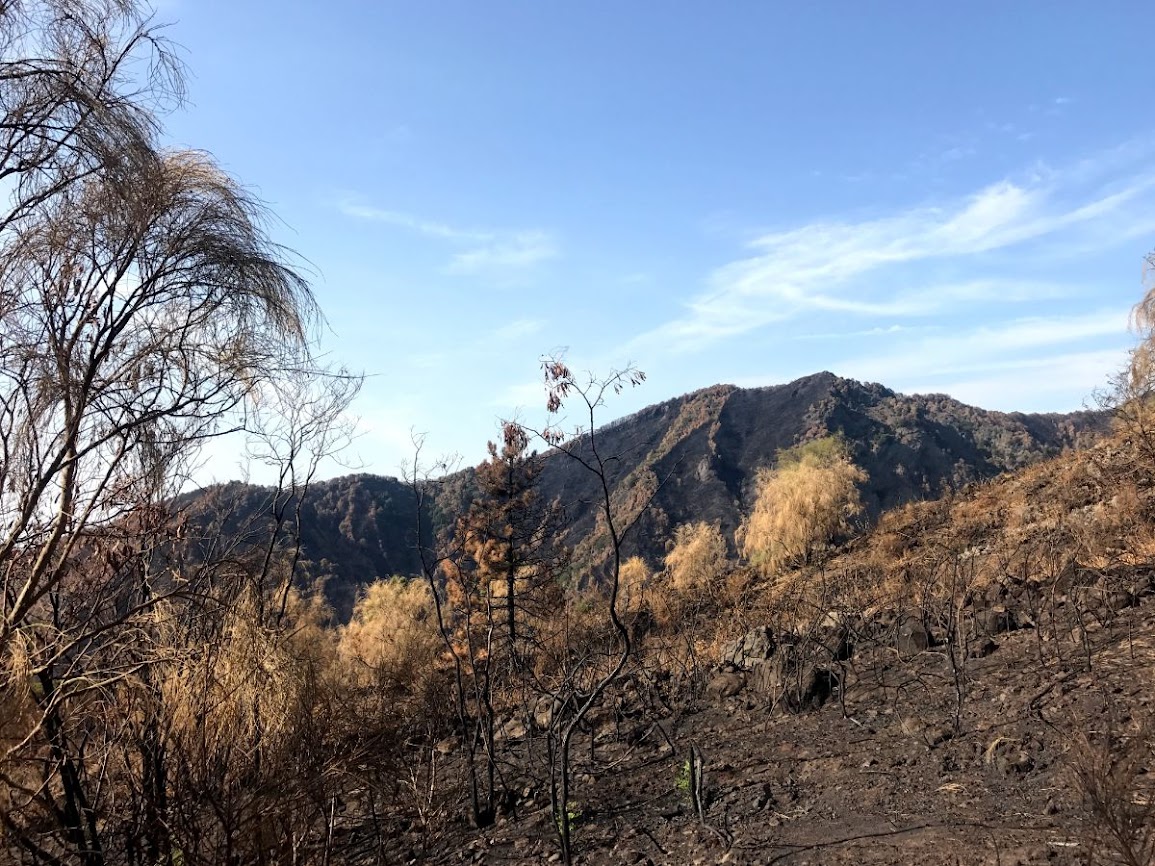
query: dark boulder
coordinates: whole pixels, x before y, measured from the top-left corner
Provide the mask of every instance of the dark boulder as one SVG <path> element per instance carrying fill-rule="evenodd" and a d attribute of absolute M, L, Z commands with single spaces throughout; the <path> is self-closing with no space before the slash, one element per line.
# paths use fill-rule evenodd
<path fill-rule="evenodd" d="M 771 658 L 774 654 L 777 645 L 771 628 L 765 626 L 750 630 L 741 638 L 726 645 L 722 652 L 722 665 L 739 670 L 750 671 L 758 664 Z"/>
<path fill-rule="evenodd" d="M 926 650 L 933 644 L 930 633 L 922 622 L 912 617 L 906 617 L 899 623 L 896 635 L 896 647 L 901 655 L 906 656 L 916 655 Z"/>

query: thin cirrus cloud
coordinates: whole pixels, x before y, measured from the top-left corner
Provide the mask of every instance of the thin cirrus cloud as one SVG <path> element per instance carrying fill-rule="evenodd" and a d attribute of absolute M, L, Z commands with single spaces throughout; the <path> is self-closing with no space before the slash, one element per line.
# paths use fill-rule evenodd
<path fill-rule="evenodd" d="M 1024 359 L 1016 364 L 1009 363 L 976 376 L 958 378 L 950 383 L 949 390 L 954 397 L 962 401 L 1004 411 L 1030 411 L 1073 410 L 1081 408 L 1096 408 L 1098 403 L 1097 393 L 1110 390 L 1109 374 L 1119 369 L 1125 357 L 1108 349 L 1063 353 L 1042 359 Z M 1073 389 L 1084 396 L 1077 402 L 1055 402 L 1067 399 Z"/>
<path fill-rule="evenodd" d="M 451 256 L 445 267 L 447 273 L 459 275 L 474 275 L 485 274 L 496 276 L 526 271 L 559 255 L 559 248 L 552 234 L 541 229 L 499 230 L 464 228 L 439 221 L 425 219 L 408 213 L 367 205 L 350 197 L 338 202 L 338 209 L 347 216 L 384 224 L 459 247 Z"/>
<path fill-rule="evenodd" d="M 541 332 L 545 326 L 545 322 L 538 319 L 519 318 L 500 327 L 493 332 L 492 339 L 503 342 L 510 342 L 525 338 Z"/>
<path fill-rule="evenodd" d="M 485 243 L 454 255 L 447 269 L 451 274 L 473 274 L 498 271 L 521 271 L 558 256 L 558 247 L 549 233 L 535 230 L 514 232 L 503 236 L 494 236 Z"/>
<path fill-rule="evenodd" d="M 1129 313 L 1120 309 L 1102 309 L 1079 315 L 1027 317 L 993 325 L 953 329 L 936 326 L 909 340 L 914 329 L 883 329 L 877 336 L 883 340 L 895 338 L 895 344 L 884 350 L 876 344 L 862 346 L 862 353 L 834 361 L 827 366 L 839 374 L 868 381 L 878 381 L 905 393 L 947 393 L 963 402 L 1004 411 L 1069 411 L 1093 403 L 1095 392 L 1108 386 L 1111 375 L 1124 367 L 1128 351 L 1120 346 L 1104 347 L 1098 343 L 1105 337 L 1114 337 L 1124 331 Z M 752 387 L 801 375 L 810 370 L 786 369 L 773 376 L 740 377 L 735 384 Z"/>
<path fill-rule="evenodd" d="M 1025 283 L 1010 276 L 981 277 L 899 293 L 887 287 L 911 281 L 911 273 L 921 267 L 971 268 L 980 257 L 1014 247 L 1021 262 L 1030 259 L 1033 246 L 1044 247 L 1051 243 L 1105 247 L 1132 233 L 1137 222 L 1146 225 L 1155 182 L 1153 173 L 1138 173 L 1118 182 L 1114 153 L 1106 154 L 1097 172 L 1092 161 L 1083 161 L 1066 172 L 1035 170 L 1027 181 L 1003 180 L 945 205 L 907 209 L 892 215 L 858 221 L 827 220 L 762 235 L 747 243 L 748 254 L 715 269 L 708 277 L 706 290 L 689 300 L 681 315 L 636 338 L 635 345 L 677 352 L 706 348 L 714 343 L 812 312 L 836 312 L 869 317 L 932 316 L 974 299 L 1003 303 L 1070 294 L 1075 287 L 1043 279 Z"/>
<path fill-rule="evenodd" d="M 1100 309 L 1074 315 L 1019 318 L 1004 323 L 961 329 L 954 333 L 938 333 L 905 343 L 885 354 L 866 354 L 840 362 L 839 366 L 855 376 L 884 382 L 906 392 L 946 392 L 961 400 L 993 409 L 1029 411 L 1072 410 L 1093 401 L 1093 393 L 1108 386 L 1110 376 L 1125 365 L 1128 349 L 1119 345 L 1103 346 L 1104 339 L 1111 343 L 1127 329 L 1128 311 L 1124 309 Z"/>
<path fill-rule="evenodd" d="M 858 375 L 879 381 L 898 384 L 910 379 L 914 370 L 922 380 L 934 377 L 967 375 L 998 369 L 1019 369 L 1047 365 L 1048 356 L 1071 345 L 1103 337 L 1113 337 L 1126 331 L 1129 311 L 1121 309 L 1101 309 L 1077 315 L 1024 317 L 995 325 L 985 325 L 946 335 L 939 333 L 906 344 L 901 350 L 881 356 L 873 354 L 847 360 L 844 364 Z M 1117 360 L 1122 354 L 1111 349 L 1111 357 Z M 1094 375 L 1102 375 L 1107 368 L 1096 368 Z"/>
<path fill-rule="evenodd" d="M 546 391 L 543 382 L 539 379 L 534 381 L 524 381 L 508 385 L 501 389 L 491 402 L 492 406 L 515 413 L 527 407 L 539 408 L 544 407 Z"/>
<path fill-rule="evenodd" d="M 457 228 L 444 223 L 427 220 L 398 211 L 385 209 L 348 200 L 342 200 L 338 206 L 340 211 L 347 216 L 382 223 L 414 232 L 425 236 L 455 241 L 482 242 L 492 240 L 493 233 Z"/>
<path fill-rule="evenodd" d="M 1105 348 L 1077 351 L 1067 351 L 1036 358 L 1023 358 L 993 362 L 960 373 L 948 380 L 916 380 L 902 386 L 908 393 L 947 392 L 962 402 L 1002 411 L 1070 411 L 1082 408 L 1095 408 L 1098 401 L 1097 394 L 1109 390 L 1111 374 L 1119 370 L 1125 361 L 1125 353 Z"/>

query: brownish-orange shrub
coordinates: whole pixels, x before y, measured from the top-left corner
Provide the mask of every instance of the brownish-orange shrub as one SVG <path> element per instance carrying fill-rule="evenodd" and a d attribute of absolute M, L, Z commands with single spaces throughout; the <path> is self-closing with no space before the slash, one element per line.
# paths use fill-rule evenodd
<path fill-rule="evenodd" d="M 790 565 L 809 563 L 820 549 L 849 528 L 851 518 L 862 512 L 858 486 L 867 480 L 866 472 L 852 462 L 846 444 L 838 437 L 826 437 L 779 453 L 777 467 L 762 469 L 757 476 L 754 508 L 739 529 L 736 537 L 742 556 L 765 574 L 773 574 Z"/>
<path fill-rule="evenodd" d="M 643 558 L 634 555 L 623 562 L 620 568 L 618 606 L 620 611 L 629 614 L 635 614 L 649 607 L 649 596 L 652 573 Z"/>
<path fill-rule="evenodd" d="M 437 627 L 432 593 L 426 582 L 395 577 L 368 585 L 355 605 L 351 621 L 341 629 L 337 651 L 354 680 L 364 683 L 391 683 L 403 689 L 428 680 L 444 647 Z"/>
<path fill-rule="evenodd" d="M 715 594 L 727 569 L 727 549 L 725 540 L 718 525 L 701 521 L 680 525 L 674 533 L 673 545 L 665 559 L 667 586 L 676 595 L 687 597 Z"/>

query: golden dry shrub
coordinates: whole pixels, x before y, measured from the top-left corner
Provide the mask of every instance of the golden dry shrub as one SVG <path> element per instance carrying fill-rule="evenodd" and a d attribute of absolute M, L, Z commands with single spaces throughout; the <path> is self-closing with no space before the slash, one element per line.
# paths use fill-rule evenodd
<path fill-rule="evenodd" d="M 727 547 L 718 524 L 701 521 L 681 525 L 676 529 L 672 547 L 664 559 L 669 588 L 680 595 L 712 594 L 727 565 Z"/>
<path fill-rule="evenodd" d="M 398 723 L 390 703 L 369 700 L 377 695 L 349 688 L 338 655 L 337 632 L 326 625 L 331 614 L 320 600 L 289 592 L 282 607 L 254 590 L 227 602 L 211 634 L 185 637 L 188 621 L 179 605 L 158 604 L 154 625 L 158 647 L 172 656 L 150 669 L 155 689 L 124 689 L 118 697 L 121 704 L 134 697 L 141 719 L 143 743 L 149 744 L 149 729 L 142 719 L 153 714 L 164 731 L 163 753 L 169 775 L 172 839 L 187 863 L 290 861 L 291 839 L 304 839 L 325 817 L 318 810 L 318 793 L 345 790 L 347 773 L 358 767 L 357 785 L 382 768 L 392 771 L 398 756 Z"/>
<path fill-rule="evenodd" d="M 618 605 L 621 612 L 632 614 L 638 613 L 645 609 L 649 606 L 648 592 L 652 576 L 651 571 L 644 560 L 639 556 L 634 556 L 625 560 L 621 565 L 619 573 L 619 586 Z"/>
<path fill-rule="evenodd" d="M 19 742 L 28 734 L 35 722 L 35 696 L 39 690 L 33 675 L 32 650 L 31 642 L 23 631 L 16 631 L 9 640 L 5 653 L 0 658 L 0 755 L 6 754 L 7 748 Z"/>
<path fill-rule="evenodd" d="M 867 473 L 852 462 L 846 445 L 839 437 L 826 437 L 779 452 L 777 467 L 761 469 L 756 476 L 754 508 L 739 528 L 736 538 L 742 556 L 766 575 L 775 573 L 790 565 L 810 562 L 817 551 L 850 527 L 850 519 L 863 511 L 858 486 L 867 480 Z"/>
<path fill-rule="evenodd" d="M 20 790 L 34 790 L 42 780 L 37 780 L 36 766 L 22 759 L 19 746 L 33 734 L 41 719 L 36 704 L 36 697 L 44 694 L 32 674 L 29 640 L 18 630 L 9 641 L 6 654 L 0 660 L 0 777 L 7 783 L 0 786 L 0 814 L 12 814 L 23 799 Z"/>
<path fill-rule="evenodd" d="M 293 740 L 299 720 L 315 700 L 335 658 L 331 635 L 322 624 L 328 613 L 319 602 L 307 600 L 292 591 L 288 598 L 280 627 L 263 622 L 262 605 L 252 593 L 244 594 L 226 609 L 219 633 L 214 640 L 173 650 L 171 660 L 161 669 L 160 695 L 169 713 L 175 739 L 189 738 L 206 757 L 258 740 L 268 747 Z M 180 627 L 173 610 L 162 605 L 157 608 L 156 625 L 163 641 L 177 646 L 173 630 Z"/>
<path fill-rule="evenodd" d="M 1155 252 L 1146 257 L 1145 276 L 1149 288 L 1132 309 L 1131 318 L 1131 327 L 1138 337 L 1138 343 L 1131 355 L 1128 373 L 1134 396 L 1148 396 L 1152 393 L 1155 380 L 1155 283 L 1150 278 L 1155 271 Z"/>
<path fill-rule="evenodd" d="M 1113 420 L 1116 427 L 1134 438 L 1149 458 L 1155 450 L 1155 280 L 1151 279 L 1155 271 L 1155 252 L 1146 257 L 1144 275 L 1147 290 L 1131 312 L 1130 325 L 1137 338 L 1137 345 L 1132 349 L 1127 366 L 1114 376 L 1108 391 L 1100 395 L 1104 407 L 1113 410 Z"/>
<path fill-rule="evenodd" d="M 376 581 L 367 586 L 355 605 L 351 621 L 340 630 L 338 653 L 355 682 L 389 684 L 404 688 L 411 686 L 418 689 L 430 680 L 444 645 L 437 626 L 435 604 L 430 587 L 423 581 L 396 577 Z"/>
<path fill-rule="evenodd" d="M 664 560 L 666 578 L 662 588 L 674 596 L 674 606 L 691 599 L 716 595 L 727 569 L 727 546 L 718 524 L 700 521 L 680 525 L 675 532 L 672 545 Z"/>

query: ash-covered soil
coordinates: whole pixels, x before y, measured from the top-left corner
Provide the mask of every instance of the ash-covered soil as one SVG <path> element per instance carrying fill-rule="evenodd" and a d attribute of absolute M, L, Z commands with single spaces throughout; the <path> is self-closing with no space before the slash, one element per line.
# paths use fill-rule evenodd
<path fill-rule="evenodd" d="M 1146 595 L 1103 621 L 1091 617 L 1084 634 L 1056 639 L 1052 629 L 1026 626 L 999 635 L 962 663 L 961 702 L 947 648 L 937 646 L 903 659 L 895 649 L 879 645 L 857 654 L 845 666 L 846 692 L 841 701 L 836 691 L 820 708 L 792 714 L 745 691 L 723 699 L 698 698 L 675 710 L 620 719 L 598 732 L 591 759 L 588 737 L 581 740 L 571 812 L 575 815 L 576 862 L 588 864 L 998 864 L 1085 863 L 1093 839 L 1082 795 L 1070 769 L 1076 760 L 1087 760 L 1083 737 L 1102 743 L 1109 733 L 1131 733 L 1148 715 L 1155 651 L 1155 603 Z M 546 793 L 526 787 L 512 811 L 481 832 L 459 822 L 401 834 L 396 855 L 404 861 L 438 863 L 557 863 L 556 832 Z M 685 787 L 685 765 L 692 745 L 703 757 L 704 810 L 700 818 Z"/>

